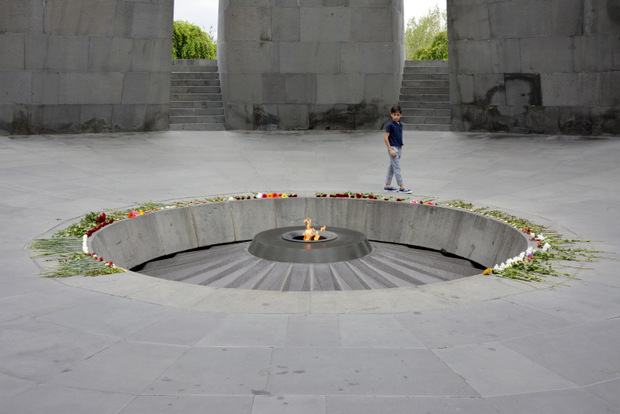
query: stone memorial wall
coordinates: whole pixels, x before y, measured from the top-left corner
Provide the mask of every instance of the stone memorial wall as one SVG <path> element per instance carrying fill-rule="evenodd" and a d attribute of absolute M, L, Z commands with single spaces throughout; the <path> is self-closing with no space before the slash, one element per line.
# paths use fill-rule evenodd
<path fill-rule="evenodd" d="M 397 103 L 404 63 L 404 31 L 403 0 L 258 0 L 254 1 L 220 0 L 220 18 L 218 28 L 218 62 L 221 76 L 223 97 L 226 104 L 226 128 L 231 129 L 267 130 L 314 129 L 379 129 L 389 118 L 389 108 Z"/>
<path fill-rule="evenodd" d="M 620 134 L 620 0 L 448 0 L 451 85 L 452 131 L 480 130 L 525 133 L 598 135 L 596 134 Z"/>
<path fill-rule="evenodd" d="M 0 14 L 0 130 L 11 134 L 80 133 L 118 131 L 143 131 L 167 129 L 170 93 L 171 43 L 173 0 L 2 0 Z"/>

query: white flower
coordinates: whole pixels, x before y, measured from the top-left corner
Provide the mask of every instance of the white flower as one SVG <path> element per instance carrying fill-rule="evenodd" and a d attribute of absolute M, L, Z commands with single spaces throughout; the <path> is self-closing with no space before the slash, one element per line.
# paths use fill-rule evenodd
<path fill-rule="evenodd" d="M 261 193 L 257 193 L 256 196 L 256 198 L 264 198 L 265 196 L 265 194 Z"/>
<path fill-rule="evenodd" d="M 89 253 L 88 248 L 87 242 L 88 236 L 85 234 L 84 234 L 82 239 L 82 249 L 84 254 L 88 254 Z"/>
<path fill-rule="evenodd" d="M 548 251 L 551 246 L 549 243 L 545 243 L 542 248 L 543 252 L 544 252 Z"/>
<path fill-rule="evenodd" d="M 228 198 L 228 201 L 232 201 L 236 199 L 235 198 L 231 196 Z"/>

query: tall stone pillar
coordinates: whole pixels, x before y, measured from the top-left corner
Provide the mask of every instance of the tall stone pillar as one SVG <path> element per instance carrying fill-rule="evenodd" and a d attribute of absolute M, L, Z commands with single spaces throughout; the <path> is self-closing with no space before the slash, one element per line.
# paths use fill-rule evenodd
<path fill-rule="evenodd" d="M 228 129 L 276 130 L 379 129 L 389 118 L 389 108 L 398 101 L 404 61 L 404 31 L 403 0 L 259 0 L 250 2 L 241 0 L 220 0 L 218 35 L 218 63 L 221 77 L 223 97 L 226 104 L 226 125 Z"/>
<path fill-rule="evenodd" d="M 168 112 L 170 96 L 171 40 L 173 13 L 173 0 L 2 0 L 0 16 L 0 133 L 21 134 L 162 130 L 168 128 Z"/>
<path fill-rule="evenodd" d="M 615 0 L 475 0 L 464 2 L 460 0 L 448 0 L 450 65 L 451 73 L 452 129 L 459 131 L 481 130 L 553 134 L 620 134 L 620 2 Z"/>

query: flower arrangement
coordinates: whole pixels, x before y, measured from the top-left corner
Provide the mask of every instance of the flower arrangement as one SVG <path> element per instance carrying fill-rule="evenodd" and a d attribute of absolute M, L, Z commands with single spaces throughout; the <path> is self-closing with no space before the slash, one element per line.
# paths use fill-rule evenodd
<path fill-rule="evenodd" d="M 388 201 L 393 200 L 397 202 L 402 202 L 407 200 L 407 197 L 403 198 L 399 198 L 392 196 L 387 196 L 382 194 L 366 193 L 353 192 L 347 191 L 348 192 L 334 193 L 326 193 L 318 192 L 314 195 L 319 198 L 327 198 L 325 197 L 334 198 L 341 198 L 362 199 L 379 200 Z"/>
<path fill-rule="evenodd" d="M 567 273 L 560 273 L 553 268 L 553 263 L 567 267 L 572 267 L 559 262 L 571 262 L 590 261 L 596 258 L 603 258 L 597 254 L 605 252 L 571 247 L 576 243 L 588 241 L 582 240 L 571 240 L 562 238 L 560 234 L 554 233 L 545 227 L 497 210 L 490 210 L 487 206 L 475 209 L 472 203 L 467 203 L 460 200 L 450 200 L 445 202 L 446 206 L 456 208 L 465 209 L 471 212 L 493 218 L 519 229 L 526 234 L 534 245 L 529 247 L 518 255 L 492 267 L 484 270 L 483 274 L 497 276 L 524 281 L 552 282 L 548 279 L 542 279 L 547 276 L 554 276 L 575 277 Z"/>
<path fill-rule="evenodd" d="M 275 192 L 273 193 L 255 193 L 253 198 L 259 199 L 266 198 L 287 198 L 291 197 L 292 198 L 296 198 L 297 194 L 276 193 Z M 241 198 L 235 198 L 238 200 Z"/>

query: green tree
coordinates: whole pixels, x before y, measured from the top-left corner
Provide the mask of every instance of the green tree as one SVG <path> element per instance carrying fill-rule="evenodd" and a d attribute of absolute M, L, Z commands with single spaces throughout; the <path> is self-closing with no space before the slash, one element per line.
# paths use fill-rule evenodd
<path fill-rule="evenodd" d="M 217 47 L 212 35 L 204 31 L 199 27 L 186 21 L 179 20 L 173 22 L 173 38 L 172 59 L 216 59 L 217 55 Z"/>
<path fill-rule="evenodd" d="M 415 52 L 413 56 L 413 60 L 448 60 L 448 42 L 447 31 L 444 31 L 437 34 L 434 38 L 430 46 L 420 48 Z"/>
<path fill-rule="evenodd" d="M 407 24 L 405 35 L 406 59 L 411 60 L 417 60 L 414 56 L 418 49 L 430 47 L 435 39 L 436 35 L 442 32 L 447 32 L 447 12 L 441 10 L 437 5 L 433 8 L 430 8 L 427 15 L 421 18 L 417 22 L 415 17 L 411 18 Z"/>

